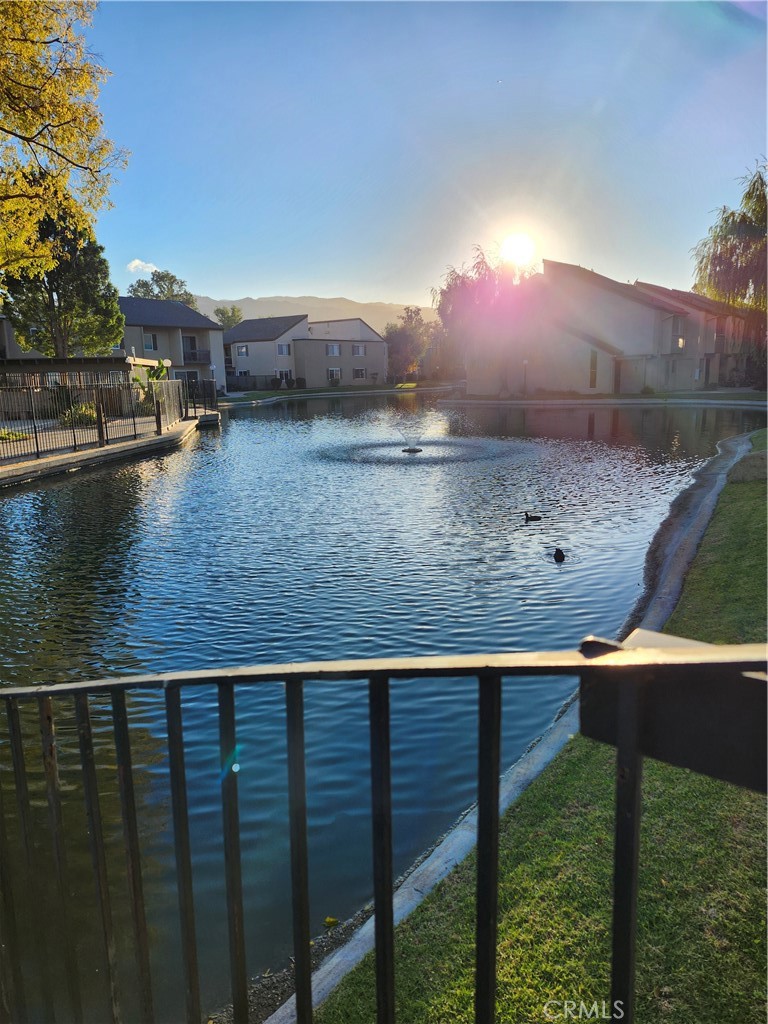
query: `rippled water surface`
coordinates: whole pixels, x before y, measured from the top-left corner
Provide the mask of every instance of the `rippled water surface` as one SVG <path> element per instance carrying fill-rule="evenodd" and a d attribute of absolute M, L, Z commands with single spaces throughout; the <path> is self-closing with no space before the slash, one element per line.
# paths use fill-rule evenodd
<path fill-rule="evenodd" d="M 657 525 L 718 439 L 764 425 L 761 414 L 715 409 L 565 409 L 549 411 L 423 406 L 409 398 L 297 401 L 269 408 L 225 412 L 221 433 L 202 433 L 175 453 L 0 496 L 2 681 L 17 684 L 131 673 L 303 660 L 575 647 L 586 633 L 615 636 L 641 592 L 643 559 Z M 307 756 L 313 931 L 321 931 L 323 917 L 351 915 L 371 895 L 367 707 L 364 687 L 326 683 L 307 687 Z M 400 872 L 474 800 L 475 688 L 460 682 L 393 683 L 392 718 L 395 869 Z M 253 973 L 279 963 L 291 952 L 283 692 L 272 684 L 237 697 L 240 796 L 249 969 Z M 163 706 L 150 696 L 129 697 L 158 1018 L 175 1021 L 183 1008 Z M 222 862 L 216 693 L 206 687 L 184 695 L 183 705 L 204 1007 L 211 1008 L 228 999 L 227 939 Z M 88 1019 L 104 1017 L 98 933 L 92 922 L 93 884 L 76 770 L 77 745 L 69 708 L 63 700 L 59 712 L 64 811 L 73 894 L 67 938 L 46 922 L 54 943 L 75 939 L 85 981 Z M 504 762 L 510 765 L 545 727 L 574 686 L 566 681 L 524 681 L 505 687 Z M 97 755 L 112 880 L 124 877 L 114 762 L 107 728 L 109 708 L 94 703 Z M 36 720 L 26 714 L 24 726 L 36 821 L 45 826 Z M 115 915 L 123 948 L 131 925 L 115 880 Z M 7 750 L 2 753 L 7 806 L 12 803 Z M 129 961 L 121 979 L 124 989 L 136 991 Z M 563 564 L 553 562 L 555 546 L 567 553 Z M 525 510 L 542 518 L 525 524 Z"/>

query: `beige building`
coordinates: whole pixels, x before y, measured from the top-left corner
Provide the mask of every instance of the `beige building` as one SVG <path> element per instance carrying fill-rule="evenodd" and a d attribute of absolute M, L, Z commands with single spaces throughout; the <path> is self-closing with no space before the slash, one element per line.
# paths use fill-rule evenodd
<path fill-rule="evenodd" d="M 621 394 L 695 389 L 716 383 L 733 383 L 733 375 L 743 368 L 742 342 L 745 319 L 737 311 L 692 294 L 639 283 L 626 285 L 577 266 L 544 260 L 542 273 L 521 284 L 505 316 L 475 331 L 467 346 L 467 393 L 481 395 L 528 395 L 553 393 L 594 394 Z"/>
<path fill-rule="evenodd" d="M 169 375 L 170 379 L 213 380 L 223 389 L 225 380 L 223 330 L 221 326 L 183 303 L 177 301 L 124 297 L 119 297 L 119 307 L 125 318 L 124 337 L 119 350 L 140 360 L 170 360 Z"/>
<path fill-rule="evenodd" d="M 224 333 L 224 342 L 229 389 L 270 388 L 272 380 L 290 381 L 303 380 L 307 388 L 319 388 L 339 384 L 363 387 L 385 382 L 387 373 L 387 344 L 380 335 L 359 318 L 324 321 L 309 323 L 307 315 L 246 320 Z"/>

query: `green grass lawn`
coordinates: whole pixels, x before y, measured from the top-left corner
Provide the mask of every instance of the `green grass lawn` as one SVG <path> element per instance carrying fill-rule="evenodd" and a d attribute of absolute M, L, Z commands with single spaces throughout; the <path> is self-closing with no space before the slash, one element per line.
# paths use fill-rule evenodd
<path fill-rule="evenodd" d="M 765 1020 L 766 915 L 765 904 L 766 810 L 763 796 L 651 761 L 645 761 L 640 866 L 636 1020 L 663 1024 L 762 1024 Z M 497 1020 L 506 1024 L 539 1024 L 547 1019 L 543 1008 L 547 1000 L 609 1001 L 609 983 L 614 764 L 614 750 L 577 735 L 507 813 L 501 825 Z M 765 481 L 727 484 L 667 631 L 716 642 L 763 641 L 766 637 Z M 396 931 L 397 1021 L 401 1024 L 443 1024 L 473 1021 L 475 864 L 473 855 L 460 865 Z M 373 958 L 370 954 L 330 997 L 318 1013 L 318 1024 L 361 1024 L 375 1021 Z M 754 447 L 765 449 L 765 430 Z"/>

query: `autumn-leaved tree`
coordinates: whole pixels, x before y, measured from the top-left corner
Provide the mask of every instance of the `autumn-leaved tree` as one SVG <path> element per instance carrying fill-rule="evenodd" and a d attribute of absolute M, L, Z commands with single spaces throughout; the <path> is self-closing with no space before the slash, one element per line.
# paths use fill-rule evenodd
<path fill-rule="evenodd" d="M 713 299 L 741 308 L 748 318 L 748 374 L 752 381 L 762 386 L 765 380 L 766 360 L 766 281 L 768 269 L 766 240 L 768 233 L 767 188 L 766 168 L 764 164 L 740 180 L 745 188 L 738 210 L 723 207 L 708 234 L 693 250 L 696 274 L 694 291 Z"/>
<path fill-rule="evenodd" d="M 241 308 L 232 304 L 229 308 L 223 306 L 215 308 L 214 315 L 218 321 L 225 330 L 231 329 L 241 322 L 243 318 Z"/>
<path fill-rule="evenodd" d="M 125 163 L 125 152 L 116 149 L 104 133 L 102 118 L 96 103 L 99 88 L 109 73 L 87 48 L 82 29 L 90 24 L 96 5 L 95 0 L 60 2 L 21 2 L 6 0 L 0 4 L 0 288 L 5 273 L 41 275 L 57 261 L 55 240 L 40 234 L 39 226 L 47 216 L 56 221 L 64 218 L 82 230 L 88 230 L 96 212 L 105 205 L 114 170 Z"/>
<path fill-rule="evenodd" d="M 107 354 L 122 341 L 124 320 L 119 308 L 117 291 L 110 281 L 109 268 L 102 249 L 88 233 L 69 221 L 45 218 L 37 229 L 42 242 L 53 242 L 58 262 L 38 276 L 29 273 L 17 275 L 7 274 L 5 278 L 3 311 L 13 325 L 16 339 L 23 348 L 40 350 L 44 355 L 66 358 L 78 352 L 87 355 Z"/>
<path fill-rule="evenodd" d="M 189 291 L 186 282 L 175 276 L 172 272 L 164 270 L 153 270 L 149 279 L 140 279 L 128 287 L 128 294 L 134 297 L 167 300 L 178 301 L 187 305 L 193 309 L 197 308 L 193 294 Z"/>

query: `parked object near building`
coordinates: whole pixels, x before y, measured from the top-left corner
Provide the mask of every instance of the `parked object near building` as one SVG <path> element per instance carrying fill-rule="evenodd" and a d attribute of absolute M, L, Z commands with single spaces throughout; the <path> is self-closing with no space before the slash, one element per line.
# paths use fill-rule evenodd
<path fill-rule="evenodd" d="M 505 320 L 483 325 L 482 321 L 467 342 L 467 392 L 475 395 L 528 396 L 547 393 L 618 394 L 699 389 L 715 384 L 737 383 L 744 368 L 743 348 L 747 319 L 743 312 L 694 294 L 642 283 L 624 284 L 577 266 L 544 260 L 542 272 L 523 282 Z"/>
<path fill-rule="evenodd" d="M 384 382 L 387 374 L 387 345 L 383 338 L 360 318 L 354 318 L 310 323 L 306 315 L 245 320 L 224 334 L 228 389 L 246 390 L 276 387 L 278 380 L 283 387 L 293 387 L 295 381 L 303 379 L 307 388 L 315 388 L 342 384 L 362 387 Z"/>
<path fill-rule="evenodd" d="M 179 301 L 125 297 L 119 297 L 119 304 L 126 321 L 121 351 L 127 356 L 156 361 L 171 360 L 168 370 L 170 379 L 180 379 L 192 382 L 209 380 L 218 381 L 220 387 L 224 386 L 224 363 L 223 330 L 220 325 Z"/>

